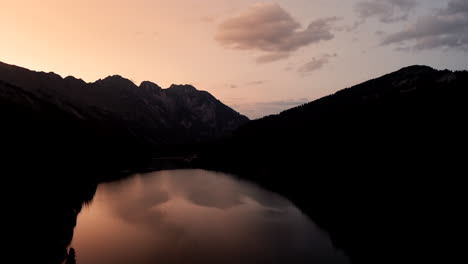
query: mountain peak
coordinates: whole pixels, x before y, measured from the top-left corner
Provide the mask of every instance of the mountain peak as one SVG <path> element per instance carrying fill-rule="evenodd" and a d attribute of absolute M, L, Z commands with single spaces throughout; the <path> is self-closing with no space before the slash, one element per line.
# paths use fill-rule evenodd
<path fill-rule="evenodd" d="M 68 76 L 63 79 L 63 80 L 70 83 L 73 83 L 81 85 L 87 85 L 87 84 L 84 80 L 76 78 L 73 76 Z"/>
<path fill-rule="evenodd" d="M 119 75 L 110 75 L 103 79 L 103 81 L 119 80 L 126 80 L 130 81 L 129 80 Z"/>
<path fill-rule="evenodd" d="M 404 67 L 399 70 L 398 72 L 403 72 L 420 73 L 425 71 L 428 72 L 432 72 L 436 70 L 432 68 L 432 67 L 424 65 L 413 65 L 405 67 Z"/>
<path fill-rule="evenodd" d="M 189 84 L 179 85 L 173 84 L 167 89 L 170 89 L 180 91 L 189 92 L 194 91 L 198 91 L 195 87 Z"/>
<path fill-rule="evenodd" d="M 158 91 L 162 89 L 160 86 L 152 82 L 148 81 L 143 81 L 140 85 L 139 87 L 143 89 L 153 90 L 157 90 Z"/>
<path fill-rule="evenodd" d="M 115 86 L 121 86 L 132 87 L 136 86 L 134 82 L 119 75 L 112 75 L 102 79 L 101 79 L 95 82 L 95 84 L 101 84 Z"/>

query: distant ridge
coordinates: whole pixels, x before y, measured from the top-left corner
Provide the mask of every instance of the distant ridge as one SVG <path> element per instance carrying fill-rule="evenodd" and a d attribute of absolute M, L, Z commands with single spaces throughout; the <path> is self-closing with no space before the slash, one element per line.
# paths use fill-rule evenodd
<path fill-rule="evenodd" d="M 15 92 L 27 91 L 37 96 L 38 100 L 54 104 L 62 110 L 74 114 L 80 112 L 82 116 L 105 123 L 111 120 L 119 120 L 136 136 L 151 144 L 195 142 L 214 139 L 230 133 L 239 126 L 249 120 L 225 105 L 207 92 L 198 90 L 190 85 L 172 85 L 168 89 L 163 89 L 154 83 L 146 81 L 137 86 L 131 81 L 118 75 L 109 76 L 91 83 L 87 83 L 80 79 L 70 76 L 63 78 L 53 73 L 36 72 L 0 62 L 0 80 L 22 89 Z M 31 102 L 23 102 L 25 107 Z M 73 107 L 74 111 L 70 111 L 69 106 Z"/>

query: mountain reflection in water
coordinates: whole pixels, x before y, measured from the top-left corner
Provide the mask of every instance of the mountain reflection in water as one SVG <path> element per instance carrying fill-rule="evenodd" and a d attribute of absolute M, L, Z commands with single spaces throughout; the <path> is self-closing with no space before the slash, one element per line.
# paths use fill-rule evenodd
<path fill-rule="evenodd" d="M 158 172 L 134 176 L 125 180 L 99 185 L 92 204 L 80 213 L 71 247 L 76 248 L 76 260 L 78 264 L 105 264 L 134 263 L 138 264 L 161 263 L 348 263 L 347 258 L 333 247 L 327 235 L 323 232 L 291 203 L 280 196 L 226 174 L 200 170 L 176 170 Z"/>

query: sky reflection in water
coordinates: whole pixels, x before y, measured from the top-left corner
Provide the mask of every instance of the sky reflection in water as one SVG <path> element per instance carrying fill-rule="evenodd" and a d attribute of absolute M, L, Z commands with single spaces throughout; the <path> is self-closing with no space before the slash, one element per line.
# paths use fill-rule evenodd
<path fill-rule="evenodd" d="M 334 248 L 326 234 L 319 229 L 291 203 L 280 196 L 226 174 L 200 170 L 176 170 L 137 175 L 125 180 L 99 185 L 93 201 L 89 208 L 84 208 L 79 216 L 72 245 L 77 250 L 77 264 L 122 264 L 133 263 L 138 264 L 161 263 L 348 263 L 347 258 Z"/>

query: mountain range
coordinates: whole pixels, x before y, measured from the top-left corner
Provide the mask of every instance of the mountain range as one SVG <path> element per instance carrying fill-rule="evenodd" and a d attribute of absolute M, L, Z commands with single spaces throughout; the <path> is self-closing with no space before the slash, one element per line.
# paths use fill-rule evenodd
<path fill-rule="evenodd" d="M 151 144 L 184 143 L 214 139 L 231 132 L 241 124 L 246 123 L 248 119 L 225 105 L 206 91 L 200 91 L 190 85 L 171 85 L 168 89 L 163 89 L 154 83 L 146 81 L 137 86 L 129 80 L 117 75 L 111 76 L 93 83 L 88 83 L 70 76 L 63 78 L 53 73 L 36 72 L 10 65 L 0 63 L 0 78 L 3 86 L 1 90 L 3 99 L 8 100 L 15 98 L 16 102 L 26 107 L 30 107 L 39 101 L 52 104 L 66 113 L 80 120 L 97 120 L 104 123 L 110 120 L 118 120 L 127 128 L 129 132 Z M 7 89 L 13 85 L 16 89 Z"/>
<path fill-rule="evenodd" d="M 130 160 L 145 160 L 149 156 L 148 151 L 152 151 L 159 146 L 193 143 L 216 139 L 228 135 L 238 127 L 250 120 L 245 117 L 222 103 L 206 91 L 200 91 L 190 85 L 171 85 L 167 90 L 147 81 L 138 86 L 129 80 L 117 75 L 111 76 L 93 83 L 87 83 L 82 80 L 70 76 L 65 78 L 53 73 L 37 72 L 0 62 L 0 119 L 4 128 L 0 134 L 4 147 L 3 156 L 17 156 L 16 160 L 26 159 L 31 156 L 60 158 L 64 166 L 73 160 L 82 159 L 82 167 L 86 162 L 103 163 L 108 160 L 108 167 L 120 163 L 126 164 Z"/>
<path fill-rule="evenodd" d="M 100 170 L 138 169 L 146 166 L 151 159 L 174 155 L 196 156 L 189 166 L 229 172 L 258 183 L 287 197 L 329 233 L 334 243 L 345 251 L 354 263 L 418 263 L 429 255 L 435 261 L 437 252 L 464 252 L 459 243 L 454 243 L 450 234 L 457 234 L 462 223 L 458 214 L 464 208 L 466 159 L 466 127 L 468 71 L 436 70 L 426 66 L 410 66 L 278 114 L 251 121 L 223 104 L 212 96 L 189 85 L 173 85 L 167 90 L 147 81 L 138 86 L 119 76 L 113 76 L 90 83 L 71 77 L 64 78 L 52 73 L 34 72 L 18 67 L 0 63 L 0 144 L 0 158 L 8 172 L 10 167 L 18 175 L 29 175 L 28 181 L 44 182 L 48 177 L 32 177 L 37 171 L 48 172 L 53 168 L 63 181 L 72 181 L 66 186 L 77 186 L 84 181 L 94 184 L 100 180 Z M 443 254 L 439 262 L 444 263 L 456 254 Z M 55 184 L 61 179 L 54 178 L 51 182 Z"/>

